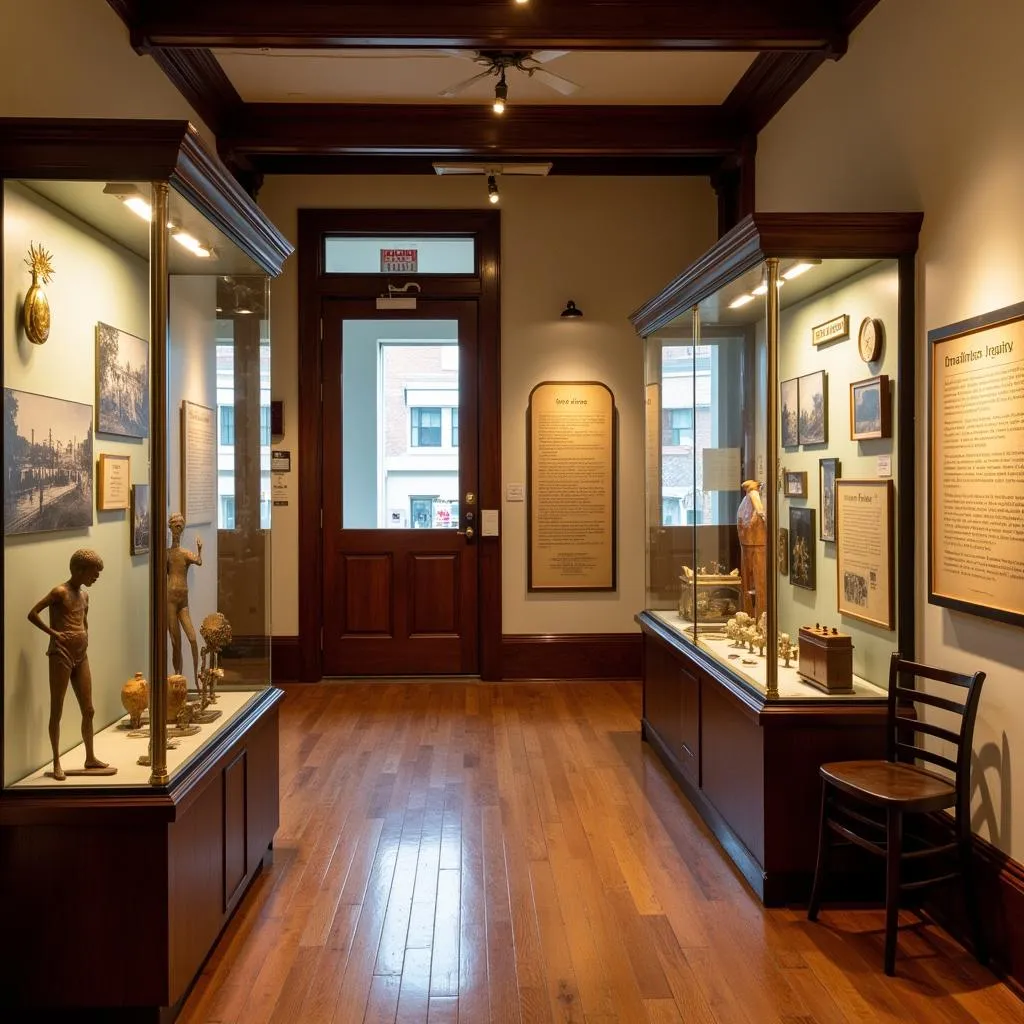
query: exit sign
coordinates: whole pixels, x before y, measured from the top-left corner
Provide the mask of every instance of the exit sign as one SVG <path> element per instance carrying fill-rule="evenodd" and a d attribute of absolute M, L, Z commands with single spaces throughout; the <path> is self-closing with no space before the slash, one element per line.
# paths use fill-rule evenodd
<path fill-rule="evenodd" d="M 415 248 L 405 249 L 391 249 L 380 249 L 381 273 L 416 273 L 418 268 L 418 252 Z"/>

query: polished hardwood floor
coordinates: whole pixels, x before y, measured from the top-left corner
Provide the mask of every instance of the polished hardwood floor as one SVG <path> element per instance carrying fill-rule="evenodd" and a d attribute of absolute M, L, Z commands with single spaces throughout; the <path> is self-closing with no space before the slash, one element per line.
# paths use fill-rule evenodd
<path fill-rule="evenodd" d="M 258 878 L 193 990 L 179 1019 L 184 1024 L 358 1024 L 362 1022 L 629 1024 L 814 1024 L 884 1022 L 1022 1024 L 1024 1009 L 1020 1001 L 937 927 L 904 920 L 895 979 L 882 974 L 882 912 L 823 910 L 820 924 L 809 924 L 802 910 L 763 910 L 659 763 L 639 738 L 640 687 L 634 683 L 485 684 L 461 682 L 339 683 L 288 687 L 282 710 L 281 767 L 282 816 L 273 866 Z"/>

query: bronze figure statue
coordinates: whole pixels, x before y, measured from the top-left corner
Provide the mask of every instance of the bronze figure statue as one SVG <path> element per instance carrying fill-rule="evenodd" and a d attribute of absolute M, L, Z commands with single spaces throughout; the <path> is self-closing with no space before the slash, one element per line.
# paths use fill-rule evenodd
<path fill-rule="evenodd" d="M 171 544 L 167 552 L 167 603 L 168 627 L 172 648 L 172 662 L 174 674 L 181 674 L 183 666 L 181 643 L 181 633 L 183 629 L 191 650 L 194 677 L 198 686 L 199 672 L 199 654 L 195 630 L 192 623 L 188 606 L 188 570 L 191 565 L 202 566 L 202 539 L 196 535 L 196 553 L 181 547 L 180 540 L 186 521 L 179 512 L 169 516 L 168 527 L 171 533 Z"/>

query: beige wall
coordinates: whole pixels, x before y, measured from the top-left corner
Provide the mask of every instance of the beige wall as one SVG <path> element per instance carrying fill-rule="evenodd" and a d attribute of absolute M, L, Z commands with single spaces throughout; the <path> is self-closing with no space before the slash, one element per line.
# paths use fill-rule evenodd
<path fill-rule="evenodd" d="M 504 633 L 620 632 L 634 630 L 633 616 L 644 604 L 644 497 L 642 441 L 642 354 L 627 316 L 715 240 L 715 203 L 705 179 L 552 177 L 547 179 L 502 179 L 502 483 L 525 483 L 525 416 L 529 391 L 544 379 L 599 379 L 611 386 L 619 411 L 619 471 L 618 590 L 610 595 L 527 595 L 525 503 L 502 503 Z M 287 237 L 296 242 L 297 207 L 345 207 L 472 208 L 486 206 L 483 178 L 375 177 L 282 177 L 269 177 L 259 195 L 262 208 Z M 292 258 L 272 287 L 271 314 L 274 345 L 274 397 L 285 400 L 285 437 L 280 446 L 293 452 L 293 474 L 302 456 L 297 444 L 297 258 Z M 273 629 L 276 635 L 294 635 L 298 629 L 297 507 L 275 508 Z M 571 297 L 585 312 L 583 320 L 561 320 L 558 314 Z"/>
<path fill-rule="evenodd" d="M 853 36 L 849 52 L 841 62 L 823 66 L 759 137 L 757 205 L 765 211 L 920 209 L 925 215 L 919 258 L 918 355 L 919 375 L 918 398 L 917 655 L 925 661 L 963 671 L 983 668 L 988 673 L 975 740 L 976 766 L 975 829 L 1018 860 L 1024 859 L 1024 814 L 1013 812 L 1012 801 L 1024 785 L 1024 760 L 1017 749 L 1024 743 L 1024 630 L 928 605 L 926 575 L 926 331 L 1024 300 L 1024 120 L 1024 79 L 1020 74 L 1019 40 L 1024 36 L 1024 4 L 1010 0 L 884 0 Z"/>
<path fill-rule="evenodd" d="M 149 55 L 138 56 L 129 45 L 127 28 L 105 0 L 0 0 L 0 116 L 69 117 L 173 118 L 191 120 L 211 144 L 212 135 Z"/>

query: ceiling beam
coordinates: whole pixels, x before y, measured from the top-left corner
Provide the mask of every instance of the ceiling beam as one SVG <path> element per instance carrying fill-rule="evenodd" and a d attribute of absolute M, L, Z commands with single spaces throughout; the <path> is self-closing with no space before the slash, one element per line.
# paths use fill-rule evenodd
<path fill-rule="evenodd" d="M 668 158 L 719 157 L 733 152 L 742 140 L 731 119 L 715 106 L 512 106 L 499 118 L 485 105 L 281 104 L 244 104 L 218 138 L 222 149 L 259 163 L 263 157 L 383 156 L 481 160 L 550 159 L 573 157 Z"/>
<path fill-rule="evenodd" d="M 154 59 L 171 82 L 217 136 L 223 131 L 230 118 L 242 108 L 243 101 L 214 55 L 209 49 L 178 49 L 155 49 L 151 52 Z"/>
<path fill-rule="evenodd" d="M 386 2 L 325 3 L 321 0 L 149 0 L 144 4 L 130 5 L 132 42 L 140 51 L 156 47 L 451 47 L 471 49 L 520 49 L 557 48 L 586 49 L 803 50 L 833 53 L 845 49 L 846 31 L 841 14 L 848 0 L 728 0 L 553 0 L 520 6 L 505 0 L 397 0 Z M 123 0 L 110 0 L 116 8 L 127 7 Z"/>

